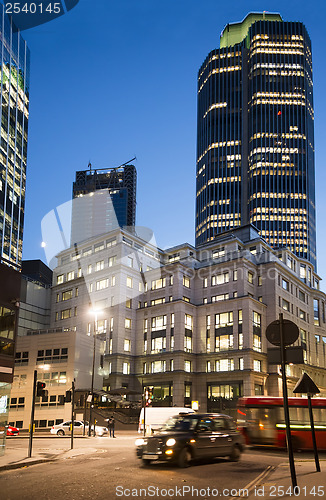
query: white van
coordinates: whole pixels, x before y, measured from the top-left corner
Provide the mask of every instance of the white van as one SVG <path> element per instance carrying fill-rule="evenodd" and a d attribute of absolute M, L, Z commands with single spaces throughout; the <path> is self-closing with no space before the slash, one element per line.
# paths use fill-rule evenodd
<path fill-rule="evenodd" d="M 180 413 L 195 413 L 191 408 L 181 407 L 146 407 L 145 412 L 145 421 L 146 435 L 150 435 L 157 430 L 171 417 L 179 414 Z M 138 432 L 143 434 L 144 426 L 144 408 L 142 408 L 140 414 Z"/>

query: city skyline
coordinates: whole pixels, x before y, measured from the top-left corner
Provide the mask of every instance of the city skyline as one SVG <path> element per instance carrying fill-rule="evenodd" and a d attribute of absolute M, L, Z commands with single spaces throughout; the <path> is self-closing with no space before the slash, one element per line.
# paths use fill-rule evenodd
<path fill-rule="evenodd" d="M 325 450 L 326 368 L 326 296 L 317 271 L 326 280 L 325 233 L 322 220 L 326 205 L 323 159 L 326 154 L 322 119 L 326 107 L 323 26 L 326 7 L 320 2 L 250 0 L 249 5 L 237 0 L 223 5 L 215 0 L 171 0 L 163 5 L 145 0 L 114 3 L 103 0 L 63 0 L 45 9 L 77 7 L 51 22 L 22 33 L 32 54 L 30 94 L 26 93 L 29 69 L 14 64 L 16 35 L 2 23 L 1 142 L 5 189 L 0 175 L 0 233 L 4 231 L 0 253 L 0 451 L 0 469 L 4 471 L 4 490 L 12 498 L 58 497 L 81 491 L 84 498 L 122 496 L 146 495 L 155 488 L 157 497 L 168 497 L 176 482 L 176 496 L 189 484 L 185 498 L 202 494 L 203 478 L 206 496 L 261 496 L 276 489 L 280 494 L 324 494 L 325 474 L 320 472 L 317 448 Z M 195 222 L 197 118 L 213 122 L 222 116 L 222 131 L 238 120 L 238 136 L 201 134 L 199 157 L 197 176 L 209 171 L 210 179 L 201 176 L 199 190 L 211 191 L 211 200 L 199 200 L 206 213 Z M 264 17 L 253 25 L 241 54 L 228 47 L 218 54 L 219 30 L 229 39 L 248 15 Z M 204 80 L 226 68 L 234 72 L 215 87 L 229 88 L 225 99 L 213 100 Z M 315 221 L 313 165 L 308 160 L 313 157 L 313 108 L 315 112 L 318 266 L 315 270 Z M 314 461 L 296 475 L 293 452 L 310 451 L 313 443 L 317 475 L 309 473 Z M 205 457 L 189 474 L 176 470 L 169 484 L 164 469 L 147 465 L 162 459 L 184 468 Z M 167 417 L 166 409 L 179 415 L 152 439 L 154 410 Z M 233 224 L 222 225 L 217 201 L 232 201 Z M 24 219 L 24 259 L 19 273 L 22 237 L 15 224 L 16 211 L 22 232 Z M 233 114 L 218 110 L 233 92 Z M 199 412 L 184 426 L 183 406 Z M 27 173 L 24 115 L 29 122 Z M 288 448 L 292 485 L 284 461 L 283 449 Z M 265 16 L 282 17 L 284 23 L 265 23 Z M 251 76 L 251 82 L 239 77 L 238 65 Z M 281 58 L 288 50 L 289 33 L 291 38 L 290 62 Z M 216 166 L 237 171 L 238 180 Z M 4 265 L 3 247 L 14 261 Z M 143 467 L 135 468 L 135 445 Z M 313 64 L 315 84 L 313 104 L 311 74 Z M 275 111 L 274 99 L 287 97 Z M 283 76 L 293 76 L 297 81 L 284 84 Z M 101 440 L 113 431 L 118 440 Z M 30 10 L 45 7 L 30 0 Z M 114 175 L 125 164 L 126 176 Z M 315 54 L 312 61 L 306 28 Z M 197 89 L 198 70 L 202 62 L 201 81 Z M 265 444 L 279 449 L 272 456 Z M 1 203 L 4 199 L 4 218 L 1 226 Z M 221 455 L 229 460 L 207 461 Z M 262 223 L 261 236 L 253 223 Z M 74 440 L 74 434 L 84 434 L 85 439 Z M 103 482 L 99 467 L 108 472 Z M 25 180 L 28 194 L 24 208 Z M 16 10 L 22 5 L 6 3 Z M 54 434 L 71 438 L 61 441 Z M 245 443 L 250 446 L 242 458 Z"/>
<path fill-rule="evenodd" d="M 74 170 L 86 169 L 89 160 L 99 169 L 119 165 L 135 154 L 139 160 L 135 164 L 138 171 L 138 224 L 153 228 L 159 247 L 165 248 L 184 241 L 194 243 L 195 193 L 196 77 L 198 68 L 209 50 L 218 44 L 218 32 L 229 22 L 239 22 L 251 11 L 261 11 L 269 7 L 271 11 L 280 13 L 285 21 L 293 19 L 304 22 L 312 40 L 314 52 L 314 70 L 316 125 L 316 178 L 318 187 L 323 186 L 322 162 L 320 158 L 322 130 L 319 125 L 324 104 L 321 86 L 323 68 L 320 63 L 322 56 L 314 7 L 320 12 L 319 3 L 315 2 L 309 10 L 301 1 L 294 12 L 291 4 L 252 2 L 244 7 L 238 2 L 221 10 L 211 2 L 206 2 L 198 17 L 200 9 L 196 2 L 192 2 L 183 16 L 183 2 L 176 4 L 173 20 L 170 9 L 159 21 L 156 7 L 147 4 L 140 7 L 127 2 L 124 6 L 109 9 L 100 1 L 92 15 L 110 14 L 108 21 L 113 30 L 106 41 L 99 17 L 97 29 L 91 32 L 101 54 L 106 54 L 105 74 L 109 92 L 104 94 L 98 79 L 94 88 L 97 99 L 91 100 L 85 96 L 92 93 L 92 80 L 85 79 L 81 63 L 84 46 L 80 37 L 87 9 L 87 1 L 82 1 L 70 14 L 45 26 L 25 32 L 26 39 L 35 49 L 32 91 L 48 99 L 48 107 L 52 113 L 47 132 L 38 126 L 35 119 L 41 114 L 40 101 L 36 104 L 31 118 L 34 127 L 29 157 L 24 258 L 45 258 L 40 246 L 41 242 L 40 220 L 47 212 L 69 199 Z M 317 270 L 323 278 L 322 269 L 326 267 L 322 259 L 321 243 L 323 236 L 318 229 L 321 225 L 318 215 L 322 213 L 323 201 L 317 189 L 317 253 L 318 263 Z M 53 41 L 57 35 L 64 43 L 70 29 L 77 37 L 66 53 Z M 40 75 L 49 85 L 49 92 L 61 76 L 63 83 L 57 93 L 45 93 L 36 80 Z M 120 26 L 135 26 L 123 38 L 114 36 Z M 45 46 L 48 52 L 43 71 L 34 65 L 45 53 Z M 100 60 L 97 56 L 88 60 L 94 74 Z M 78 96 L 83 95 L 85 100 L 78 101 L 70 92 L 74 87 Z M 125 72 L 120 72 L 123 59 L 128 61 Z M 196 36 L 192 39 L 190 34 L 197 21 Z M 146 59 L 151 58 L 151 69 L 147 72 Z M 93 44 L 89 43 L 86 54 L 89 58 Z M 45 211 L 41 214 L 39 208 L 40 199 Z M 48 197 L 47 188 L 49 184 L 53 193 Z M 165 32 L 165 25 L 169 25 L 169 38 Z M 59 59 L 63 70 L 57 73 Z M 134 45 L 130 45 L 131 32 L 134 37 Z M 55 145 L 51 159 L 48 151 Z M 32 199 L 38 198 L 37 210 Z M 204 20 L 210 23 L 204 30 Z M 147 44 L 153 38 L 153 48 Z M 45 43 L 40 47 L 39 41 L 45 39 Z M 214 14 L 208 19 L 209 10 Z M 158 59 L 151 57 L 155 52 Z"/>

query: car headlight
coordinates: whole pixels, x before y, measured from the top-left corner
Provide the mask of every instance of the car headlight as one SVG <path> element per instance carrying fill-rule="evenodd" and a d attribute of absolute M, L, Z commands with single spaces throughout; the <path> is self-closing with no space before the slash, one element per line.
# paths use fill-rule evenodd
<path fill-rule="evenodd" d="M 142 438 L 140 438 L 136 440 L 135 443 L 136 446 L 141 446 L 145 444 L 146 444 L 146 440 Z"/>
<path fill-rule="evenodd" d="M 173 438 L 171 438 L 166 441 L 166 446 L 174 446 L 176 444 L 176 440 Z"/>

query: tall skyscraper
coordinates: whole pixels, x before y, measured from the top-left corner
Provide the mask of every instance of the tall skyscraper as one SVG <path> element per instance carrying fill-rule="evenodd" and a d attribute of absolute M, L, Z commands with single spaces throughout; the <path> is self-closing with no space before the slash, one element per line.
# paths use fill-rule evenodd
<path fill-rule="evenodd" d="M 27 151 L 28 122 L 29 114 L 29 77 L 30 55 L 27 45 L 12 22 L 11 18 L 4 13 L 4 6 L 0 3 L 0 25 L 1 37 L 0 41 L 1 75 L 0 100 L 1 118 L 0 185 L 0 261 L 19 270 L 21 265 L 24 216 Z"/>
<path fill-rule="evenodd" d="M 284 22 L 279 14 L 251 13 L 240 23 L 228 24 L 221 34 L 220 47 L 210 53 L 199 70 L 198 79 L 197 189 L 196 212 L 196 245 L 214 240 L 218 233 L 252 222 L 259 230 L 262 237 L 275 248 L 287 247 L 299 257 L 306 259 L 316 266 L 313 100 L 311 42 L 305 26 L 298 22 Z"/>
<path fill-rule="evenodd" d="M 76 180 L 73 184 L 72 219 L 71 234 L 71 244 L 77 243 L 84 240 L 120 227 L 135 225 L 136 207 L 136 189 L 137 175 L 136 168 L 132 165 L 125 165 L 117 168 L 89 170 L 76 172 Z"/>
<path fill-rule="evenodd" d="M 0 56 L 1 74 L 0 97 L 1 124 L 0 163 L 0 427 L 4 428 L 7 423 L 11 385 L 13 378 L 14 361 L 20 299 L 21 277 L 19 271 L 21 266 L 25 195 L 29 101 L 29 49 L 11 19 L 4 12 L 5 6 L 0 3 Z M 4 452 L 5 442 L 5 432 L 0 437 L 0 455 Z"/>

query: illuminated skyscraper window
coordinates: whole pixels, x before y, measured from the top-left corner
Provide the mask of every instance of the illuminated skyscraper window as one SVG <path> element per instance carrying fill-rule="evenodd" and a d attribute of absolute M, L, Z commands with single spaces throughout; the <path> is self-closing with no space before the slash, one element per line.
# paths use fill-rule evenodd
<path fill-rule="evenodd" d="M 240 23 L 228 24 L 221 34 L 220 47 L 209 54 L 199 71 L 198 80 L 197 190 L 196 217 L 196 245 L 214 240 L 217 234 L 251 222 L 260 230 L 261 235 L 273 247 L 287 247 L 297 255 L 316 264 L 313 98 L 311 45 L 309 36 L 303 24 L 298 22 L 284 22 L 279 14 L 250 14 Z"/>

